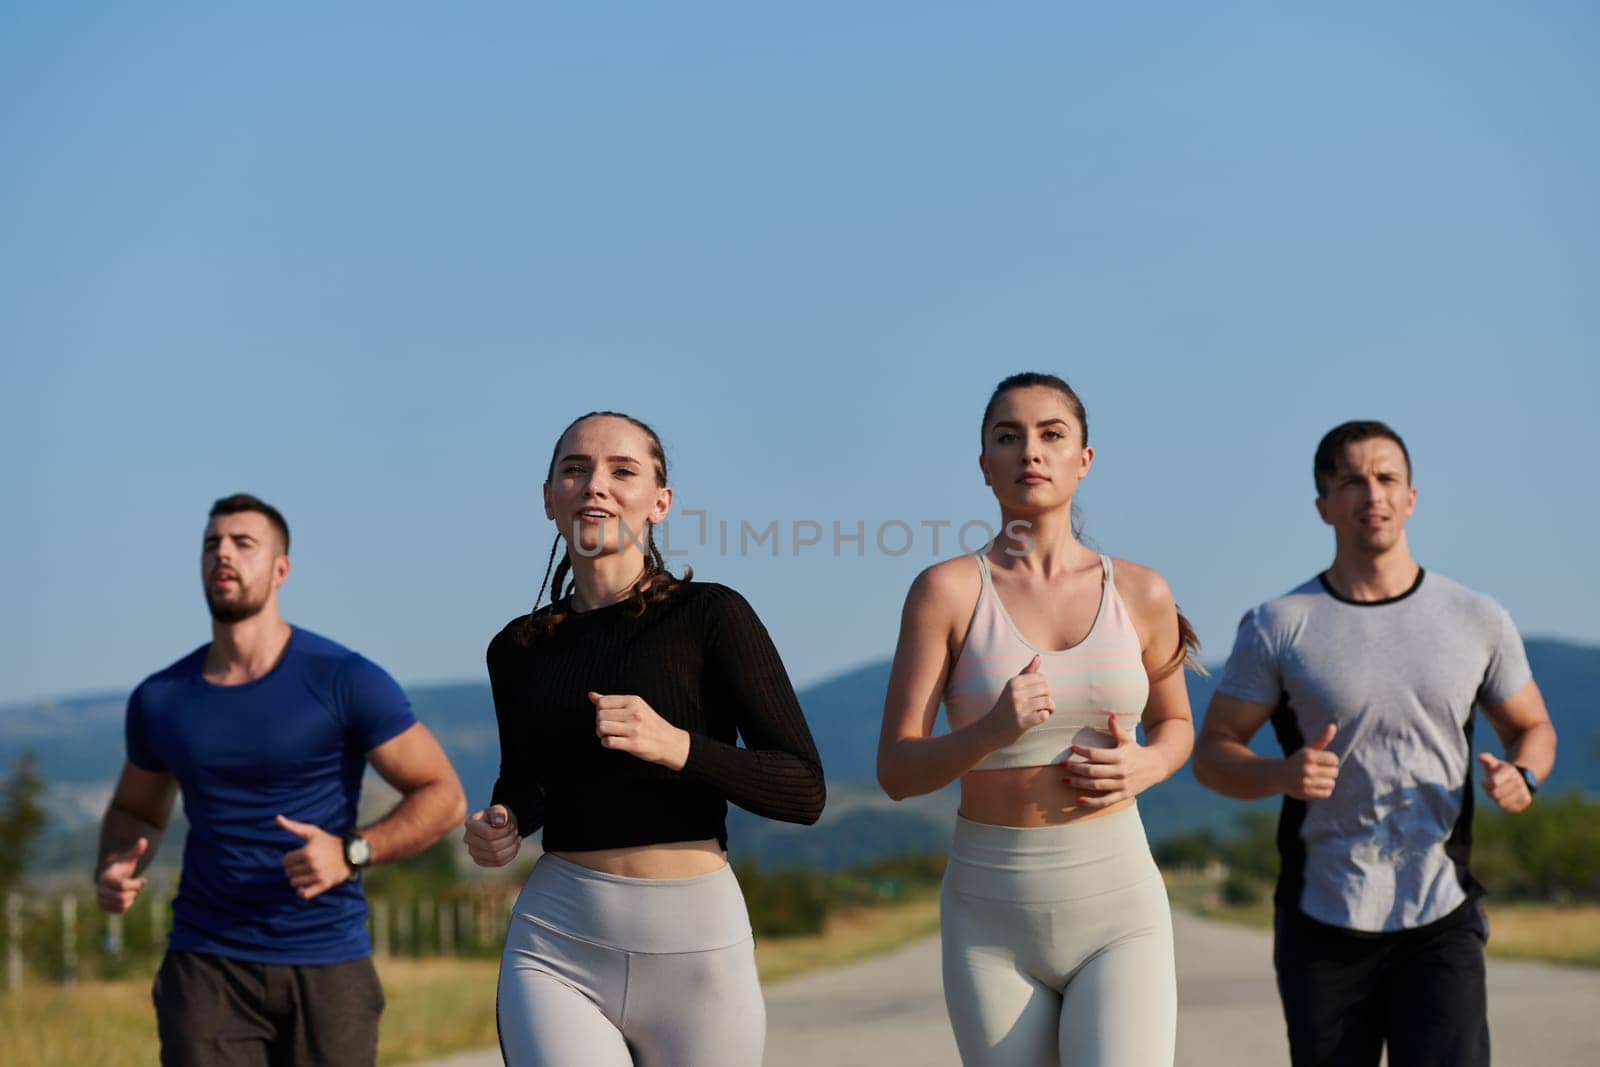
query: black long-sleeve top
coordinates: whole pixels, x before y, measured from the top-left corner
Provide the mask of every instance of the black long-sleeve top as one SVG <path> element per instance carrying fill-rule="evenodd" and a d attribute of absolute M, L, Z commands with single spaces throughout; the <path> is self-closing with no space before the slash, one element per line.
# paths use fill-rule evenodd
<path fill-rule="evenodd" d="M 690 581 L 636 617 L 628 601 L 566 616 L 549 635 L 524 644 L 521 634 L 527 615 L 512 621 L 489 644 L 487 660 L 501 744 L 501 765 L 492 800 L 512 810 L 524 837 L 543 826 L 546 851 L 586 850 L 715 838 L 726 847 L 726 800 L 771 819 L 810 824 L 819 818 L 826 796 L 820 760 L 789 678 L 765 628 L 743 596 L 722 585 Z M 639 696 L 668 722 L 690 733 L 687 765 L 679 772 L 600 745 L 590 693 Z"/>

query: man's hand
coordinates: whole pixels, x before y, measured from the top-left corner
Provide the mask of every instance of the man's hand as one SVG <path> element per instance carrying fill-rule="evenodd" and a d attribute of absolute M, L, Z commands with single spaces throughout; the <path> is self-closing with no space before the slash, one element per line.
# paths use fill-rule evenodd
<path fill-rule="evenodd" d="M 514 815 L 504 806 L 498 804 L 471 814 L 466 820 L 463 839 L 475 864 L 482 867 L 500 867 L 510 862 L 519 852 L 522 839 Z"/>
<path fill-rule="evenodd" d="M 607 695 L 591 692 L 587 695 L 596 708 L 596 732 L 603 747 L 623 751 L 640 759 L 665 766 L 674 771 L 683 770 L 689 754 L 690 740 L 687 732 L 666 722 L 646 701 L 635 695 Z"/>
<path fill-rule="evenodd" d="M 128 912 L 147 881 L 144 877 L 135 877 L 135 871 L 139 861 L 148 849 L 149 840 L 141 836 L 132 847 L 119 853 L 112 853 L 105 858 L 96 881 L 98 908 L 110 914 L 122 914 Z"/>
<path fill-rule="evenodd" d="M 1165 767 L 1160 755 L 1137 743 L 1136 737 L 1123 729 L 1115 714 L 1107 718 L 1115 748 L 1093 748 L 1075 744 L 1071 746 L 1072 753 L 1082 761 L 1061 761 L 1068 774 L 1062 780 L 1080 793 L 1075 800 L 1078 806 L 1091 809 L 1103 808 L 1136 796 L 1161 780 Z"/>
<path fill-rule="evenodd" d="M 1338 772 L 1339 759 L 1337 755 L 1326 750 L 1336 734 L 1336 724 L 1329 723 L 1321 736 L 1306 745 L 1284 761 L 1285 781 L 1282 792 L 1298 800 L 1324 799 L 1330 796 L 1334 788 Z"/>
<path fill-rule="evenodd" d="M 345 861 L 343 839 L 316 826 L 291 820 L 280 814 L 275 819 L 281 828 L 301 838 L 305 845 L 283 856 L 283 866 L 291 884 L 302 899 L 309 900 L 348 880 L 352 872 Z"/>
<path fill-rule="evenodd" d="M 1527 808 L 1533 799 L 1526 782 L 1517 766 L 1487 753 L 1480 753 L 1478 759 L 1484 770 L 1484 775 L 1481 781 L 1483 790 L 1494 803 L 1508 813 L 1517 813 Z"/>

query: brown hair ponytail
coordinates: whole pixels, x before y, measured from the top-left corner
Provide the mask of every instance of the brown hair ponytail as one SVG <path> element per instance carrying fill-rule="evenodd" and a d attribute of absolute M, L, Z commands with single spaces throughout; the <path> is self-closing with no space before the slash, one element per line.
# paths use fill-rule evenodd
<path fill-rule="evenodd" d="M 1164 678 L 1173 672 L 1187 666 L 1203 677 L 1209 676 L 1209 672 L 1199 660 L 1200 641 L 1191 623 L 1179 608 L 1176 613 L 1178 625 L 1178 643 L 1173 655 L 1157 674 L 1156 679 Z"/>

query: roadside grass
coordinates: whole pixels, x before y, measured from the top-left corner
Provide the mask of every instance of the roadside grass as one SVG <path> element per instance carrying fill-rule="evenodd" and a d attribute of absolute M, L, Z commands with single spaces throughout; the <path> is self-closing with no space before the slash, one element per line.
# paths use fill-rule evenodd
<path fill-rule="evenodd" d="M 94 981 L 64 986 L 35 982 L 14 993 L 0 993 L 0 1063 L 10 1067 L 57 1067 L 80 1064 L 128 1065 L 134 1067 L 159 1064 L 159 1051 L 150 996 L 151 972 L 119 981 Z M 387 999 L 380 1039 L 380 1064 L 396 1065 L 495 1044 L 494 1001 L 497 961 L 492 959 L 384 960 L 379 967 Z"/>
<path fill-rule="evenodd" d="M 1486 904 L 1490 930 L 1488 953 L 1495 957 L 1533 960 L 1600 968 L 1600 903 L 1568 904 L 1521 902 L 1491 903 Z M 1203 916 L 1246 925 L 1270 928 L 1273 921 L 1272 886 L 1262 883 L 1237 883 L 1227 892 L 1225 879 L 1214 873 L 1180 870 L 1164 872 L 1172 905 Z"/>
<path fill-rule="evenodd" d="M 495 998 L 498 970 L 498 958 L 456 958 L 398 959 L 392 957 L 378 964 L 387 1002 L 380 1026 L 379 1065 L 408 1064 L 471 1049 L 496 1046 Z"/>
<path fill-rule="evenodd" d="M 34 982 L 15 993 L 0 992 L 0 1063 L 8 1067 L 57 1067 L 67 1064 L 157 1065 L 158 1046 L 150 997 L 153 963 L 147 971 L 123 980 L 83 982 L 70 987 Z M 406 959 L 390 957 L 378 963 L 386 997 L 380 1041 L 380 1065 L 400 1065 L 496 1045 L 495 1002 L 497 958 L 446 958 Z M 822 934 L 759 940 L 756 951 L 758 968 L 765 983 L 885 952 L 937 930 L 937 899 L 931 892 L 898 904 L 845 910 L 829 916 Z"/>
<path fill-rule="evenodd" d="M 1528 959 L 1600 968 L 1600 904 L 1562 905 L 1535 903 L 1490 904 L 1487 908 L 1490 930 L 1489 953 L 1497 957 Z"/>
<path fill-rule="evenodd" d="M 380 967 L 388 1002 L 383 1019 L 380 1064 L 405 1064 L 497 1044 L 493 1001 L 499 961 L 446 959 L 390 961 Z M 937 899 L 932 893 L 900 904 L 842 911 L 829 917 L 821 934 L 759 940 L 756 948 L 757 968 L 765 983 L 879 954 L 938 930 Z"/>
<path fill-rule="evenodd" d="M 153 969 L 143 977 L 109 981 L 86 981 L 70 987 L 37 982 L 14 992 L 0 992 L 0 1062 L 10 1067 L 55 1067 L 70 1064 L 156 1065 L 158 1060 L 153 1009 L 149 995 Z"/>
<path fill-rule="evenodd" d="M 0 1063 L 10 1067 L 54 1067 L 64 1064 L 156 1065 L 158 1057 L 149 989 L 153 969 L 120 981 L 86 981 L 70 987 L 35 982 L 17 993 L 0 993 Z M 379 963 L 387 1000 L 382 1027 L 380 1065 L 399 1065 L 495 1045 L 494 998 L 498 961 L 492 958 L 389 959 Z M 757 962 L 763 981 L 768 983 L 882 953 L 938 930 L 937 895 L 929 892 L 898 904 L 847 910 L 830 916 L 822 934 L 763 939 L 757 945 Z M 1503 904 L 1489 907 L 1492 955 L 1600 967 L 1600 905 Z M 1168 873 L 1169 892 L 1174 905 L 1209 917 L 1261 927 L 1271 924 L 1270 888 L 1262 886 L 1255 902 L 1223 901 L 1219 880 L 1188 872 Z"/>
<path fill-rule="evenodd" d="M 897 904 L 846 910 L 830 915 L 821 934 L 775 939 L 758 939 L 756 950 L 757 964 L 762 980 L 769 983 L 817 969 L 835 966 L 886 952 L 938 931 L 938 901 L 936 892 L 932 891 Z"/>

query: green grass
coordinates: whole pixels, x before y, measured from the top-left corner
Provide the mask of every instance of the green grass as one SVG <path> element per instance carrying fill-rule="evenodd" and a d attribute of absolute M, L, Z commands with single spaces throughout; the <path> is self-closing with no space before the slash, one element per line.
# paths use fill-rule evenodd
<path fill-rule="evenodd" d="M 155 1065 L 158 1057 L 149 994 L 150 972 L 123 980 L 83 982 L 70 988 L 36 981 L 17 994 L 0 993 L 0 1063 L 10 1067 L 55 1067 L 62 1064 Z M 495 1045 L 494 997 L 498 960 L 491 958 L 390 959 L 379 964 L 387 999 L 380 1041 L 380 1064 L 397 1065 Z M 823 933 L 789 938 L 763 938 L 757 946 L 757 963 L 765 983 L 885 952 L 938 930 L 937 899 L 930 891 L 898 904 L 846 910 L 830 916 Z M 1600 905 L 1507 904 L 1490 907 L 1491 954 L 1600 967 Z M 1270 887 L 1258 885 L 1260 899 L 1250 904 L 1226 904 L 1221 897 L 1221 880 L 1181 871 L 1167 876 L 1174 906 L 1227 921 L 1267 927 L 1271 921 Z"/>
<path fill-rule="evenodd" d="M 756 954 L 758 969 L 764 982 L 772 982 L 808 971 L 835 966 L 883 953 L 936 932 L 939 925 L 937 896 L 931 892 L 897 904 L 848 910 L 830 915 L 821 934 L 758 941 Z"/>
<path fill-rule="evenodd" d="M 134 1067 L 159 1063 L 150 993 L 153 964 L 131 978 L 61 986 L 35 980 L 15 994 L 0 992 L 0 1065 L 7 1067 L 56 1067 L 67 1064 L 98 1064 Z M 494 1006 L 498 964 L 497 958 L 388 959 L 378 962 L 387 1002 L 381 1025 L 380 1065 L 406 1064 L 496 1044 Z M 900 904 L 844 910 L 830 916 L 822 934 L 760 939 L 756 960 L 763 980 L 769 982 L 884 952 L 937 930 L 937 900 L 930 892 Z"/>
<path fill-rule="evenodd" d="M 136 1067 L 158 1064 L 159 1052 L 150 992 L 151 974 L 115 981 L 94 981 L 65 986 L 34 982 L 17 993 L 0 993 L 0 1063 L 10 1067 L 57 1067 L 61 1065 L 96 1064 Z M 380 1036 L 380 1064 L 404 1064 L 465 1049 L 495 1045 L 494 1002 L 497 961 L 492 959 L 442 959 L 390 960 L 379 964 L 387 1001 Z"/>
<path fill-rule="evenodd" d="M 1600 968 L 1600 904 L 1561 905 L 1534 903 L 1491 904 L 1487 908 L 1490 929 L 1489 954 L 1500 957 L 1528 959 Z"/>
<path fill-rule="evenodd" d="M 1486 904 L 1490 930 L 1487 952 L 1493 957 L 1524 959 L 1600 968 L 1600 904 L 1502 903 L 1491 901 Z M 1272 926 L 1271 885 L 1264 883 L 1252 883 L 1256 900 L 1230 902 L 1224 898 L 1222 878 L 1195 871 L 1164 871 L 1172 905 L 1196 914 L 1224 921 L 1259 927 Z"/>
<path fill-rule="evenodd" d="M 153 1012 L 149 994 L 150 977 L 139 979 L 85 982 L 72 986 L 32 984 L 15 993 L 0 993 L 0 1062 L 10 1067 L 57 1067 L 68 1064 L 155 1065 L 158 1061 Z"/>

